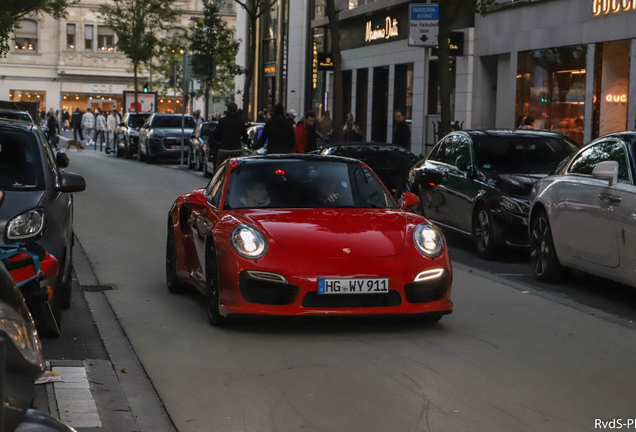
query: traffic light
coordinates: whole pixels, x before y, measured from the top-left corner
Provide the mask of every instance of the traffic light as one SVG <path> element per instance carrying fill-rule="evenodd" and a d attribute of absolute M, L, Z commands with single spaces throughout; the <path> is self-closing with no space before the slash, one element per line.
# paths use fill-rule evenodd
<path fill-rule="evenodd" d="M 143 86 L 143 91 L 144 93 L 148 93 L 149 91 L 149 83 L 147 82 L 145 82 Z"/>

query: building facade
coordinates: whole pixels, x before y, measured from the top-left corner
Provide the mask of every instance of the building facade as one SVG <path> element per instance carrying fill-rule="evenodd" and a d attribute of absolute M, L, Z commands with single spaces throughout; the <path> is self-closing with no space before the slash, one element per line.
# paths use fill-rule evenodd
<path fill-rule="evenodd" d="M 132 65 L 126 57 L 116 49 L 116 34 L 101 22 L 97 15 L 100 0 L 84 0 L 68 7 L 66 19 L 57 20 L 45 14 L 35 15 L 21 21 L 20 29 L 16 30 L 12 48 L 5 59 L 0 60 L 0 100 L 38 102 L 41 109 L 65 109 L 70 112 L 78 108 L 84 112 L 87 108 L 109 110 L 115 108 L 121 110 L 123 92 L 133 88 Z M 189 16 L 202 16 L 202 2 L 198 0 L 187 0 L 174 3 L 185 12 L 175 26 L 175 30 L 187 31 L 190 27 Z M 158 111 L 163 112 L 180 110 L 181 98 L 177 95 L 159 95 Z M 236 25 L 236 15 L 233 0 L 228 0 L 220 6 L 228 27 L 234 29 Z M 139 75 L 139 85 L 150 80 L 149 70 L 140 70 Z M 199 99 L 196 106 L 200 107 L 204 104 Z"/>
<path fill-rule="evenodd" d="M 636 122 L 636 29 L 632 24 L 636 18 L 636 2 L 624 0 L 545 0 L 532 2 L 503 4 L 499 9 L 475 19 L 475 63 L 472 126 L 476 128 L 515 128 L 523 116 L 532 116 L 536 121 L 535 128 L 559 131 L 571 137 L 581 144 L 601 135 L 622 130 L 634 130 Z"/>
<path fill-rule="evenodd" d="M 257 67 L 253 91 L 255 96 L 253 102 L 256 110 L 267 108 L 278 102 L 301 113 L 311 109 L 320 116 L 327 111 L 332 112 L 334 104 L 341 104 L 345 114 L 352 113 L 366 141 L 392 142 L 393 110 L 404 108 L 412 133 L 411 149 L 415 154 L 426 153 L 436 140 L 440 117 L 438 100 L 437 59 L 432 49 L 408 46 L 409 18 L 409 0 L 351 0 L 343 4 L 347 10 L 339 12 L 343 77 L 343 94 L 335 94 L 333 88 L 333 72 L 324 67 L 332 52 L 329 22 L 326 17 L 324 0 L 280 0 L 273 6 L 283 11 L 277 14 L 285 18 L 280 22 L 283 47 L 278 46 L 278 57 L 273 61 L 269 35 L 273 34 L 270 19 L 264 18 L 259 21 L 258 30 Z M 453 57 L 452 66 L 456 83 L 452 99 L 454 118 L 461 123 L 470 123 L 472 96 L 472 45 L 473 29 L 457 29 L 462 41 L 461 54 Z M 248 29 L 244 13 L 237 11 L 237 25 L 243 32 L 241 37 L 246 38 Z M 271 85 L 278 82 L 285 87 L 279 92 Z M 242 90 L 242 81 L 237 80 L 237 92 Z"/>

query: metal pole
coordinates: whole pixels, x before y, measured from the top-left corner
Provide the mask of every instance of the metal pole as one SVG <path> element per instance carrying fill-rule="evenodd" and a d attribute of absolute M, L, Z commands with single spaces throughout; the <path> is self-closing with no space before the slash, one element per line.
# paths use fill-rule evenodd
<path fill-rule="evenodd" d="M 185 52 L 183 59 L 183 85 L 182 91 L 183 93 L 182 97 L 183 99 L 181 108 L 182 112 L 182 122 L 181 145 L 181 158 L 180 165 L 184 165 L 184 158 L 185 124 L 185 110 L 187 102 L 188 78 L 188 69 L 187 52 Z"/>
<path fill-rule="evenodd" d="M 177 106 L 176 89 L 178 81 L 177 70 L 178 72 L 177 65 L 172 65 L 174 72 L 173 74 L 174 78 L 174 85 L 173 89 L 174 99 L 174 109 L 173 111 L 176 115 L 177 111 Z"/>
<path fill-rule="evenodd" d="M 149 70 L 149 93 L 152 92 L 152 73 L 153 69 L 152 67 L 152 63 L 150 63 Z"/>

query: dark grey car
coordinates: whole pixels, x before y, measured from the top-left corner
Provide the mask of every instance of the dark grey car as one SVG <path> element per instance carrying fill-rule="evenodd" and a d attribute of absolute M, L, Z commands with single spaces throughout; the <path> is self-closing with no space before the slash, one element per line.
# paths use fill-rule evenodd
<path fill-rule="evenodd" d="M 53 298 L 50 304 L 58 324 L 61 317 L 61 308 L 70 307 L 73 235 L 73 193 L 85 190 L 85 182 L 82 176 L 62 171 L 68 164 L 68 157 L 62 152 L 54 154 L 40 128 L 20 121 L 0 120 L 0 187 L 4 192 L 4 202 L 0 210 L 0 225 L 1 235 L 0 242 L 21 244 L 35 241 L 58 260 L 59 268 L 55 279 L 47 282 L 53 289 Z M 55 335 L 55 329 L 40 329 L 45 333 Z"/>
<path fill-rule="evenodd" d="M 159 159 L 179 159 L 181 155 L 182 129 L 182 115 L 178 114 L 168 114 L 156 113 L 151 115 L 143 126 L 139 131 L 139 139 L 138 160 L 146 160 L 149 164 Z M 190 137 L 193 133 L 196 126 L 196 122 L 189 114 L 184 117 L 185 129 L 183 132 L 184 142 L 184 158 L 190 142 Z"/>

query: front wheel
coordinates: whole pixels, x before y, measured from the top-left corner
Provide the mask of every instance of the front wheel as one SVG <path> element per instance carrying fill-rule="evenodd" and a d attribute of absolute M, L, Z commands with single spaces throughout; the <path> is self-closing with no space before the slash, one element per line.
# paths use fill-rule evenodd
<path fill-rule="evenodd" d="M 124 158 L 127 159 L 131 159 L 132 157 L 132 153 L 129 145 L 127 141 L 125 141 L 123 142 L 124 146 Z"/>
<path fill-rule="evenodd" d="M 539 210 L 533 217 L 531 221 L 530 240 L 531 261 L 533 270 L 533 274 L 536 279 L 543 282 L 555 282 L 559 280 L 563 273 L 563 268 L 558 259 L 554 245 L 547 213 L 543 210 Z"/>
<path fill-rule="evenodd" d="M 202 162 L 203 168 L 202 166 L 203 175 L 205 178 L 209 178 L 212 177 L 212 173 L 209 171 L 208 170 L 208 164 L 207 159 L 204 154 L 204 157 Z"/>
<path fill-rule="evenodd" d="M 201 152 L 197 151 L 196 154 L 195 160 L 195 164 L 194 169 L 197 171 L 201 171 L 202 169 L 203 162 L 203 158 L 201 154 Z"/>
<path fill-rule="evenodd" d="M 491 259 L 495 256 L 496 251 L 494 233 L 494 226 L 492 216 L 488 208 L 482 205 L 473 215 L 473 237 L 479 257 L 486 260 Z"/>
<path fill-rule="evenodd" d="M 188 169 L 194 169 L 194 160 L 192 146 L 188 147 L 186 158 L 187 156 L 187 165 Z"/>
<path fill-rule="evenodd" d="M 210 325 L 217 327 L 224 325 L 225 318 L 220 313 L 219 308 L 220 298 L 218 278 L 218 270 L 215 251 L 212 247 L 206 255 L 206 294 L 205 298 L 207 315 Z"/>

